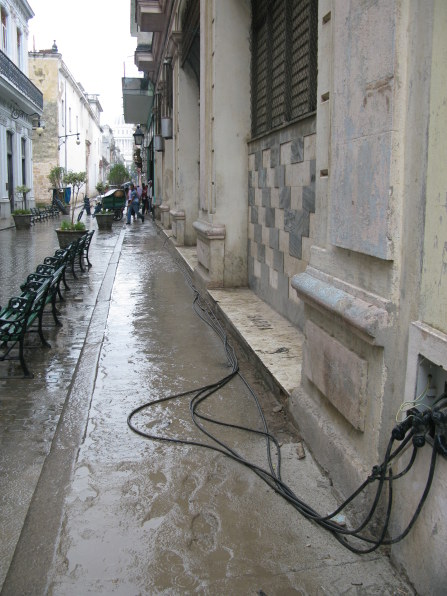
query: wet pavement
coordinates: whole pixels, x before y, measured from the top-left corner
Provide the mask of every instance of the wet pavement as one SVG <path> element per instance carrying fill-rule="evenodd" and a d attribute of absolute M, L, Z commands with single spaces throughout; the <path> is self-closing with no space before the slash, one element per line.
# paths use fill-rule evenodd
<path fill-rule="evenodd" d="M 248 594 L 413 594 L 412 590 L 395 571 L 382 551 L 361 558 L 343 548 L 331 535 L 303 518 L 250 470 L 216 452 L 196 446 L 147 440 L 129 430 L 126 417 L 139 405 L 214 382 L 231 372 L 220 337 L 193 312 L 193 291 L 156 226 L 148 221 L 127 226 L 117 222 L 112 233 L 95 233 L 89 254 L 93 267 L 76 280 L 67 275 L 71 288 L 60 308 L 63 328 L 46 330 L 52 349 L 26 351 L 34 379 L 0 381 L 0 462 L 1 502 L 0 583 L 2 595 L 43 594 L 57 595 Z M 328 479 L 322 475 L 309 454 L 299 460 L 299 435 L 287 426 L 275 395 L 264 387 L 247 361 L 240 361 L 245 375 L 255 383 L 263 404 L 275 421 L 282 447 L 283 479 L 306 501 L 325 513 L 337 506 Z M 31 232 L 0 231 L 0 304 L 4 304 L 38 263 L 56 249 L 55 221 L 39 222 Z M 134 419 L 138 427 L 156 435 L 210 443 L 191 423 L 188 396 L 146 409 Z M 258 411 L 249 390 L 238 376 L 203 405 L 203 413 L 235 425 L 263 429 Z M 250 461 L 268 468 L 264 438 L 210 423 L 206 426 Z"/>

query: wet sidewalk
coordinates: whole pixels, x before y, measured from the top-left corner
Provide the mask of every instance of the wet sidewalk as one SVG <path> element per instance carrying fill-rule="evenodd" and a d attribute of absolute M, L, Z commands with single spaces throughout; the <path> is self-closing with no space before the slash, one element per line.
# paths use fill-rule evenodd
<path fill-rule="evenodd" d="M 221 339 L 193 311 L 194 294 L 175 258 L 188 262 L 187 254 L 167 249 L 165 236 L 149 221 L 127 226 L 115 223 L 113 233 L 95 233 L 90 253 L 93 268 L 73 281 L 65 303 L 60 305 L 63 328 L 48 330 L 52 351 L 33 350 L 28 361 L 35 375 L 33 380 L 0 381 L 1 487 L 0 521 L 2 529 L 0 579 L 2 595 L 33 594 L 69 595 L 236 594 L 413 594 L 381 551 L 361 557 L 348 552 L 331 535 L 302 517 L 250 470 L 216 452 L 195 446 L 147 440 L 129 430 L 126 416 L 140 404 L 214 382 L 230 372 Z M 241 358 L 241 368 L 260 393 L 261 401 L 282 442 L 283 478 L 301 498 L 323 513 L 336 508 L 328 479 L 322 475 L 309 454 L 299 460 L 299 436 L 287 425 L 276 394 L 263 386 L 248 362 Z M 270 310 L 253 312 L 253 303 L 245 291 L 211 293 L 210 302 L 219 305 L 222 316 L 232 311 L 233 327 L 248 325 L 245 350 L 259 352 L 265 368 L 278 366 L 274 383 L 283 392 L 296 382 L 294 366 L 282 376 L 275 355 L 285 357 L 289 333 L 251 349 L 250 330 L 279 326 Z M 188 397 L 147 409 L 135 419 L 139 427 L 154 434 L 196 441 L 206 440 L 191 422 Z M 236 425 L 262 429 L 259 413 L 245 384 L 237 377 L 204 405 L 205 414 Z M 43 253 L 52 254 L 55 246 L 45 247 L 44 233 L 50 243 L 53 232 L 50 225 L 34 230 L 33 251 L 22 245 L 20 256 L 6 255 L 18 268 L 6 275 L 5 252 L 9 230 L 0 232 L 0 269 L 6 280 L 0 295 L 3 304 L 19 273 L 24 279 Z M 264 438 L 211 424 L 212 431 L 255 464 L 268 468 Z"/>

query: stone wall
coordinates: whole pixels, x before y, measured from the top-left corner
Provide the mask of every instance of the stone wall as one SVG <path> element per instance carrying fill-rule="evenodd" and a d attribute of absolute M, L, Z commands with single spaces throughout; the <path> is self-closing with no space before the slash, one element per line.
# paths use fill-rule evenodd
<path fill-rule="evenodd" d="M 249 195 L 248 254 L 248 276 L 250 288 L 280 313 L 302 327 L 302 306 L 291 286 L 291 279 L 293 275 L 304 271 L 309 259 L 315 208 L 315 179 L 316 147 L 315 118 L 311 117 L 250 143 L 248 149 Z"/>

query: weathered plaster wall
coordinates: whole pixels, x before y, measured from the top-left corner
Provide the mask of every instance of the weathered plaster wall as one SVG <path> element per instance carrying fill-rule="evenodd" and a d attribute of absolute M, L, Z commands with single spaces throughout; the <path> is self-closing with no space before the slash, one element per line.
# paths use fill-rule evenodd
<path fill-rule="evenodd" d="M 226 2 L 206 1 L 202 0 L 200 20 L 201 47 L 200 52 L 201 79 L 200 88 L 200 205 L 199 220 L 194 224 L 196 231 L 203 230 L 203 235 L 198 234 L 198 254 L 199 262 L 208 242 L 216 241 L 219 245 L 222 240 L 221 229 L 223 225 L 224 242 L 222 280 L 217 280 L 217 272 L 208 271 L 207 276 L 220 286 L 242 286 L 247 284 L 247 182 L 246 174 L 247 144 L 250 128 L 250 93 L 249 80 L 250 58 L 249 37 L 251 21 L 250 3 L 246 0 L 230 0 Z M 217 258 L 210 261 L 217 265 Z"/>
<path fill-rule="evenodd" d="M 394 1 L 382 2 L 337 2 L 335 15 L 337 30 L 333 43 L 334 62 L 338 67 L 334 69 L 332 125 L 333 135 L 339 142 L 332 144 L 331 187 L 331 240 L 334 245 L 389 260 L 393 255 L 390 214 L 392 197 L 390 174 L 393 133 L 393 97 L 395 82 L 395 67 L 394 58 L 395 36 Z"/>
<path fill-rule="evenodd" d="M 42 91 L 44 99 L 44 106 L 42 118 L 45 123 L 45 130 L 41 136 L 34 135 L 33 144 L 34 159 L 33 170 L 35 197 L 36 202 L 51 202 L 52 196 L 48 190 L 51 186 L 48 177 L 51 169 L 59 164 L 59 157 L 57 139 L 59 133 L 58 118 L 58 97 L 59 63 L 58 58 L 48 59 L 39 58 L 38 55 L 32 55 L 29 60 L 29 79 Z"/>
<path fill-rule="evenodd" d="M 199 136 L 199 91 L 196 79 L 187 62 L 181 69 L 177 60 L 174 70 L 176 79 L 174 109 L 175 149 L 175 181 L 174 208 L 185 211 L 185 235 L 184 240 L 186 245 L 196 245 L 196 234 L 192 223 L 197 219 L 199 211 L 199 165 L 200 159 Z"/>
<path fill-rule="evenodd" d="M 425 61 L 419 58 L 420 75 L 429 98 L 422 106 L 420 100 L 414 107 L 414 112 L 423 111 L 427 121 L 426 128 L 427 150 L 425 154 L 426 162 L 426 175 L 422 180 L 422 202 L 425 207 L 425 221 L 421 227 L 420 240 L 422 244 L 418 263 L 422 263 L 420 293 L 416 290 L 411 298 L 417 302 L 419 320 L 413 320 L 409 329 L 408 354 L 406 370 L 405 400 L 414 400 L 417 394 L 418 378 L 422 371 L 421 360 L 425 365 L 429 362 L 443 370 L 447 371 L 447 269 L 446 265 L 447 175 L 445 160 L 447 153 L 446 127 L 447 119 L 447 41 L 445 33 L 447 25 L 447 4 L 442 0 L 435 0 L 429 3 L 418 3 L 419 12 L 414 12 L 421 29 L 425 26 L 425 38 L 429 41 Z M 447 541 L 447 461 L 438 456 L 432 487 L 421 515 L 409 538 L 393 547 L 392 555 L 406 570 L 419 593 L 432 595 L 444 594 L 447 581 L 444 552 Z M 426 448 L 420 455 L 405 484 L 398 489 L 396 496 L 400 505 L 394 528 L 396 533 L 404 529 L 411 513 L 416 508 L 425 485 L 430 465 L 430 449 Z M 442 382 L 434 390 L 438 397 L 445 389 Z M 418 38 L 410 29 L 412 39 Z"/>

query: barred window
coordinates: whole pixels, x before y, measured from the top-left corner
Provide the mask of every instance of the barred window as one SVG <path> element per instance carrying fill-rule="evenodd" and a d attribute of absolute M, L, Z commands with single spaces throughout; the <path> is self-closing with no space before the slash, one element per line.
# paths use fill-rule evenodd
<path fill-rule="evenodd" d="M 251 87 L 252 135 L 257 136 L 294 120 L 316 109 L 317 67 L 317 20 L 318 0 L 252 0 L 252 44 Z"/>

